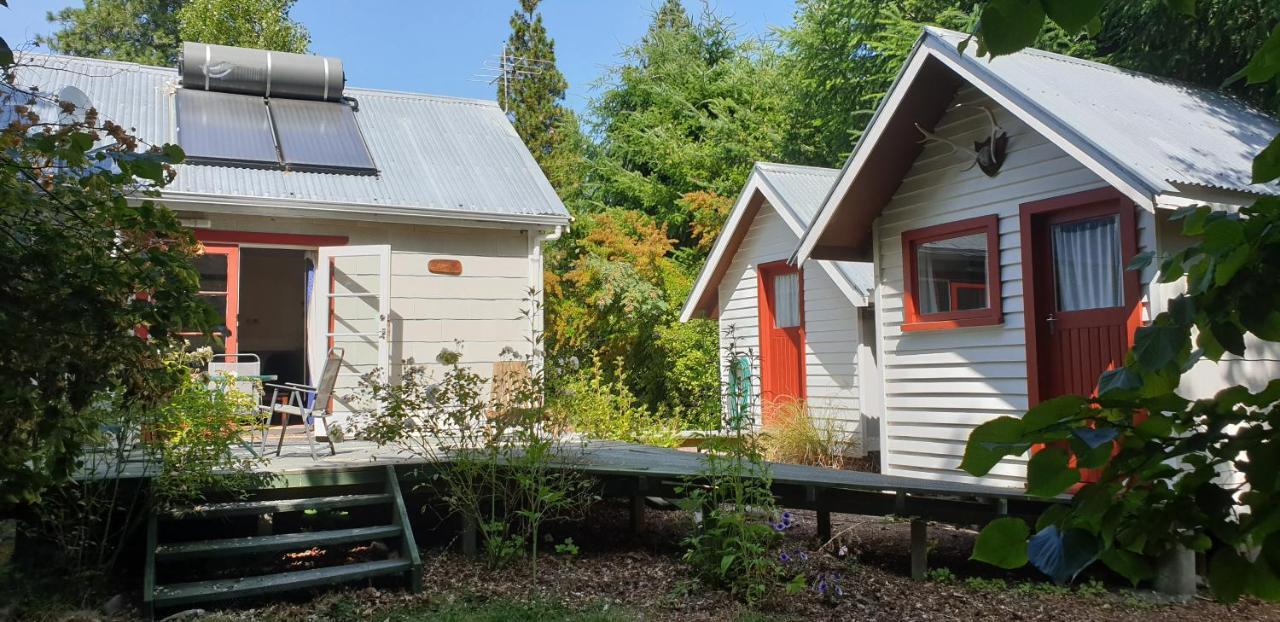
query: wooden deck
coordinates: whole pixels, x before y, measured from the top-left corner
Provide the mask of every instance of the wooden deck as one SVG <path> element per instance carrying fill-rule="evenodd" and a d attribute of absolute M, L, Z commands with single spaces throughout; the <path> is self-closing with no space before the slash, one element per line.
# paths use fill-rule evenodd
<path fill-rule="evenodd" d="M 830 512 L 904 516 L 960 524 L 980 524 L 1004 514 L 1035 516 L 1051 501 L 1029 497 L 1018 489 L 775 463 L 771 464 L 772 486 L 782 506 Z M 606 496 L 674 497 L 674 487 L 699 474 L 704 456 L 696 452 L 608 441 L 591 441 L 572 445 L 567 460 L 582 471 L 603 481 Z M 280 486 L 318 485 L 326 481 L 339 481 L 345 473 L 391 465 L 407 475 L 429 461 L 389 446 L 380 446 L 368 441 L 352 440 L 336 444 L 337 455 L 329 456 L 327 445 L 317 443 L 318 458 L 313 459 L 303 438 L 290 436 L 280 456 L 270 455 L 260 472 L 275 478 Z M 145 462 L 133 462 L 124 471 L 123 478 L 146 478 L 150 474 Z M 271 451 L 277 437 L 272 433 Z"/>

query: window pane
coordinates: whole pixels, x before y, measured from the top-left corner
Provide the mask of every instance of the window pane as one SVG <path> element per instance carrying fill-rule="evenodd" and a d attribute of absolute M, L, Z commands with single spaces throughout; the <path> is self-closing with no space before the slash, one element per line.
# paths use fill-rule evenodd
<path fill-rule="evenodd" d="M 184 89 L 178 88 L 176 98 L 178 141 L 191 163 L 251 164 L 277 166 L 279 162 L 267 108 L 261 97 Z"/>
<path fill-rule="evenodd" d="M 799 285 L 799 273 L 792 273 L 777 275 L 773 277 L 775 316 L 775 328 L 788 328 L 800 326 Z"/>
<path fill-rule="evenodd" d="M 988 307 L 987 282 L 987 236 L 985 232 L 922 243 L 916 246 L 917 290 L 917 305 L 921 314 L 927 314 L 984 309 Z"/>
<path fill-rule="evenodd" d="M 269 104 L 285 162 L 291 167 L 302 170 L 376 173 L 375 168 L 356 122 L 355 114 L 349 104 L 303 100 L 272 99 Z"/>
<path fill-rule="evenodd" d="M 199 290 L 203 292 L 227 292 L 227 255 L 219 254 L 202 254 L 196 258 L 195 263 L 200 276 Z"/>
<path fill-rule="evenodd" d="M 1123 267 L 1121 255 L 1118 218 L 1114 217 L 1102 218 L 1051 226 L 1056 288 L 1056 309 L 1060 311 L 1072 311 L 1123 306 Z"/>

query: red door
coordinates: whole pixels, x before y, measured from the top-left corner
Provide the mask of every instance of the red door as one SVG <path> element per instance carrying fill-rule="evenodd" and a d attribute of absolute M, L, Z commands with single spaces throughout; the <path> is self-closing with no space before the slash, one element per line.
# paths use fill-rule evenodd
<path fill-rule="evenodd" d="M 803 276 L 801 270 L 782 262 L 774 262 L 757 266 L 759 289 L 758 295 L 761 348 L 761 379 L 763 424 L 772 423 L 779 408 L 805 398 L 804 328 L 803 309 Z"/>
<path fill-rule="evenodd" d="M 1101 189 L 1024 205 L 1021 214 L 1023 237 L 1023 265 L 1028 274 L 1026 286 L 1029 389 L 1031 405 L 1065 394 L 1088 396 L 1095 395 L 1100 374 L 1122 364 L 1141 320 L 1138 275 L 1124 268 L 1137 253 L 1133 203 L 1112 189 Z M 1095 481 L 1098 472 L 1083 471 L 1082 480 Z"/>

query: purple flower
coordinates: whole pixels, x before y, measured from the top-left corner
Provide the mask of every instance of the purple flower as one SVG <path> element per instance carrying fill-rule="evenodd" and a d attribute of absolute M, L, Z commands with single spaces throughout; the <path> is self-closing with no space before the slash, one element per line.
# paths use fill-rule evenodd
<path fill-rule="evenodd" d="M 783 523 L 774 523 L 772 526 L 776 531 L 781 532 L 785 530 L 788 526 Z"/>
<path fill-rule="evenodd" d="M 803 561 L 808 561 L 809 557 L 806 552 L 802 551 L 797 551 L 798 557 Z"/>
<path fill-rule="evenodd" d="M 791 556 L 787 552 L 783 551 L 779 555 L 779 560 L 784 563 L 790 563 L 792 560 Z"/>

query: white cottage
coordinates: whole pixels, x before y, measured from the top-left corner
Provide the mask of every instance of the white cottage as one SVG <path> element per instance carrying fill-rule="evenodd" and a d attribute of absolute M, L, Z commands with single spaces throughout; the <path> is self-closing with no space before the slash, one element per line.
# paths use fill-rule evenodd
<path fill-rule="evenodd" d="M 1258 195 L 1280 195 L 1280 184 L 1250 184 L 1251 160 L 1280 129 L 1280 123 L 1221 93 L 1033 49 L 991 60 L 956 50 L 964 34 L 929 28 L 920 38 L 896 82 L 844 166 L 793 258 L 803 264 L 818 260 L 872 262 L 884 406 L 880 435 L 881 463 L 884 473 L 957 481 L 973 481 L 958 468 L 970 430 L 993 417 L 1020 414 L 1042 400 L 1065 393 L 1090 394 L 1101 371 L 1121 363 L 1137 327 L 1157 314 L 1180 284 L 1157 285 L 1153 266 L 1139 275 L 1124 268 L 1139 251 L 1172 252 L 1187 243 L 1169 217 L 1176 207 L 1207 203 L 1227 210 L 1251 203 Z M 1258 386 L 1280 375 L 1280 355 L 1271 344 L 1248 343 L 1248 359 L 1200 364 L 1182 387 L 1194 397 L 1209 393 L 1229 382 Z M 983 483 L 1018 487 L 1024 483 L 1026 456 L 999 464 Z"/>
<path fill-rule="evenodd" d="M 83 101 L 149 143 L 178 143 L 188 155 L 160 199 L 194 229 L 206 250 L 199 262 L 203 293 L 224 315 L 225 352 L 260 355 L 264 372 L 284 381 L 305 382 L 322 366 L 326 352 L 336 345 L 346 352 L 333 403 L 337 421 L 353 407 L 346 398 L 362 374 L 377 367 L 395 373 L 401 359 L 431 364 L 442 349 L 462 347 L 464 360 L 485 376 L 506 348 L 527 355 L 537 322 L 522 317 L 542 288 L 542 244 L 569 223 L 570 216 L 496 102 L 346 87 L 340 59 L 187 44 L 179 69 L 61 56 L 23 55 L 17 83 Z"/>
<path fill-rule="evenodd" d="M 841 420 L 843 430 L 862 440 L 860 450 L 876 450 L 879 439 L 877 427 L 880 391 L 877 378 L 858 373 L 864 366 L 874 371 L 874 323 L 869 304 L 871 264 L 817 259 L 797 267 L 787 262 L 839 172 L 833 169 L 757 162 L 682 310 L 681 321 L 697 317 L 718 318 L 723 352 L 732 337 L 738 350 L 751 352 L 751 383 L 758 399 L 752 400 L 753 421 L 768 424 L 778 403 L 803 399 L 812 418 Z M 730 371 L 726 365 L 721 371 L 724 381 L 729 382 Z"/>

